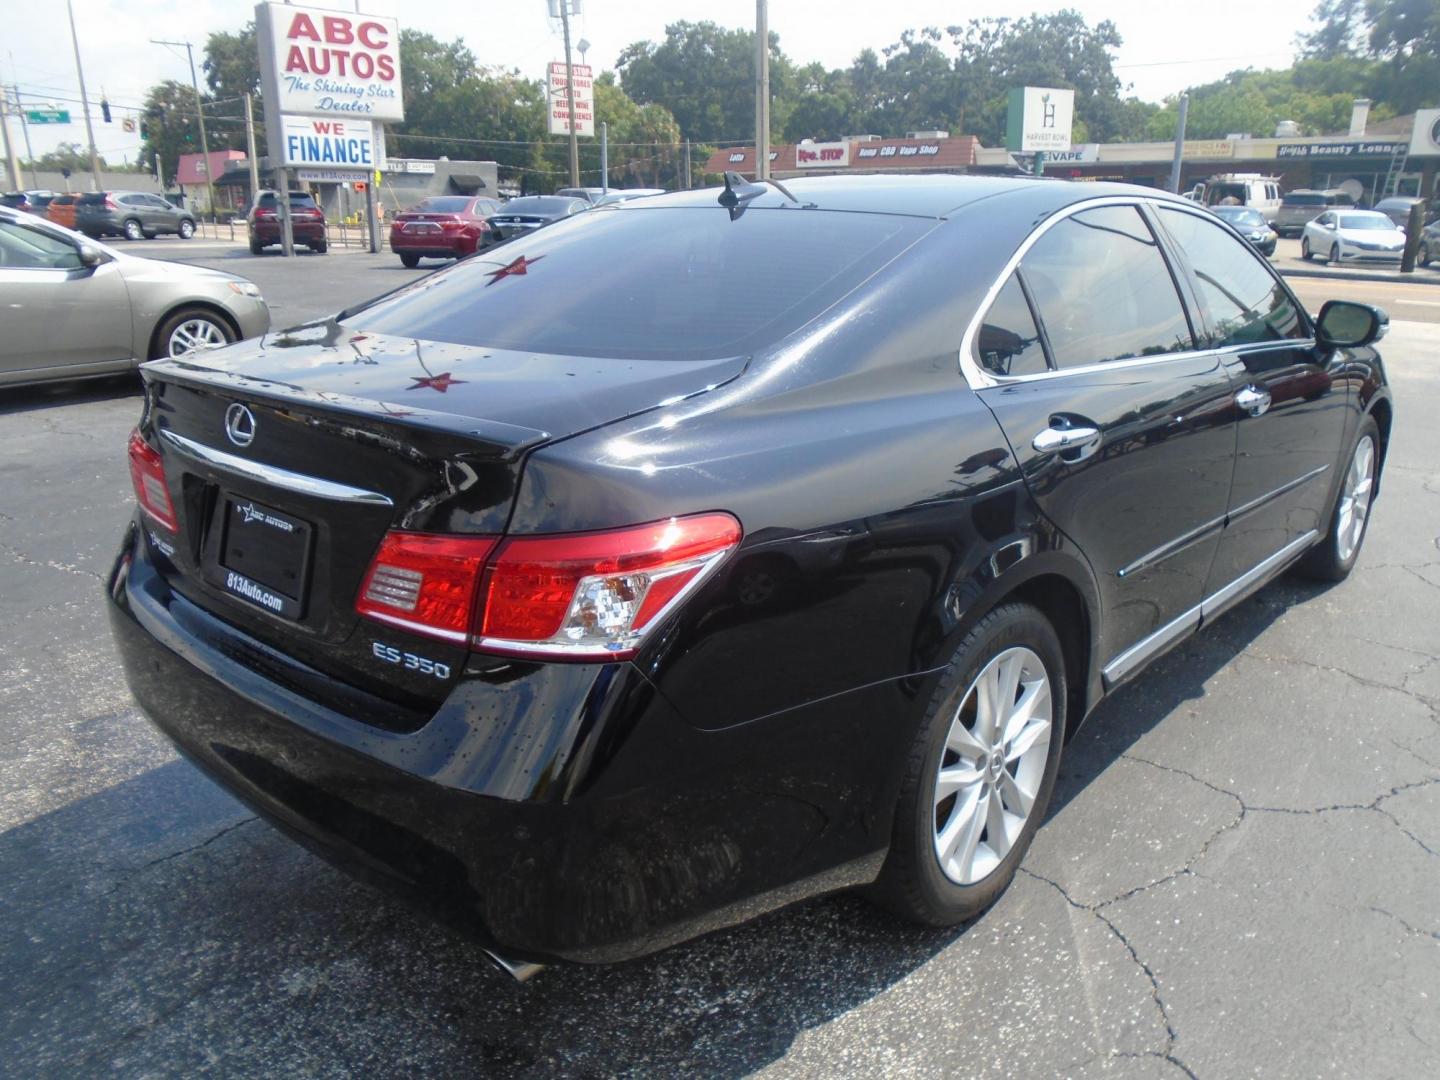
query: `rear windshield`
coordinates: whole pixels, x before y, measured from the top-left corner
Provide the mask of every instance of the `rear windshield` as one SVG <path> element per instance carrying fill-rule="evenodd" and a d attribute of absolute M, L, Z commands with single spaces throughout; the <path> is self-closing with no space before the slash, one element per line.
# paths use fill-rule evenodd
<path fill-rule="evenodd" d="M 77 204 L 94 204 L 98 203 L 103 204 L 109 196 L 109 193 L 99 192 L 95 193 L 88 193 L 80 195 L 76 200 Z"/>
<path fill-rule="evenodd" d="M 313 198 L 310 194 L 301 192 L 290 192 L 289 199 L 291 207 L 312 208 L 316 205 Z M 266 193 L 259 197 L 257 204 L 258 208 L 274 209 L 279 205 L 275 193 Z"/>
<path fill-rule="evenodd" d="M 1396 227 L 1393 221 L 1381 214 L 1345 214 L 1340 217 L 1340 227 L 1345 229 L 1366 230 L 1394 230 Z"/>
<path fill-rule="evenodd" d="M 518 214 L 560 215 L 574 209 L 578 206 L 582 207 L 586 205 L 583 201 L 567 197 L 550 197 L 537 196 L 514 199 L 505 205 L 502 212 Z"/>
<path fill-rule="evenodd" d="M 752 208 L 733 221 L 722 207 L 647 207 L 633 206 L 578 214 L 431 276 L 342 320 L 346 326 L 384 334 L 463 345 L 612 358 L 699 360 L 748 354 L 804 325 L 928 231 L 934 221 L 900 216 L 793 209 Z M 496 273 L 523 260 L 524 273 Z"/>
<path fill-rule="evenodd" d="M 1328 204 L 1328 200 L 1323 194 L 1317 193 L 1291 193 L 1284 195 L 1281 205 L 1290 206 L 1324 206 Z"/>
<path fill-rule="evenodd" d="M 460 213 L 465 211 L 471 201 L 469 197 L 435 197 L 422 200 L 415 209 L 420 212 L 443 213 Z"/>
<path fill-rule="evenodd" d="M 27 197 L 22 194 L 4 194 L 0 196 L 0 205 L 8 207 L 20 207 L 27 204 Z"/>
<path fill-rule="evenodd" d="M 1244 207 L 1215 207 L 1215 213 L 1234 226 L 1262 226 L 1266 224 L 1264 216 L 1257 210 Z"/>

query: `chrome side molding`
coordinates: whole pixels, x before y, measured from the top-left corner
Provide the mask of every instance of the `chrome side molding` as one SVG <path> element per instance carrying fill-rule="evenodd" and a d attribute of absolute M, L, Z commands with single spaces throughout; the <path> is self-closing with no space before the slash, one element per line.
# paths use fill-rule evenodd
<path fill-rule="evenodd" d="M 221 469 L 280 488 L 324 499 L 380 506 L 393 506 L 393 501 L 386 495 L 254 461 L 207 446 L 163 428 L 160 433 L 163 439 L 187 455 Z"/>
<path fill-rule="evenodd" d="M 1187 611 L 1114 657 L 1102 670 L 1102 678 L 1107 689 L 1111 688 L 1179 638 L 1215 616 L 1247 593 L 1251 587 L 1262 581 L 1312 544 L 1319 535 L 1318 530 L 1311 529 Z"/>

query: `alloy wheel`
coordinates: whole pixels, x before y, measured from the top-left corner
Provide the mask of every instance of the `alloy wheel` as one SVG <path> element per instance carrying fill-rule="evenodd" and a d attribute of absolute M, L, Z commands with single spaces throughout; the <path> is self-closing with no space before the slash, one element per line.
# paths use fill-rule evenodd
<path fill-rule="evenodd" d="M 952 719 L 938 771 L 934 795 L 934 852 L 945 875 L 957 884 L 972 885 L 992 873 L 1007 856 L 1025 828 L 1044 777 L 1052 732 L 1051 678 L 1039 656 L 1027 647 L 1008 647 L 987 663 L 967 690 Z"/>
<path fill-rule="evenodd" d="M 1373 493 L 1375 460 L 1375 441 L 1369 433 L 1359 440 L 1343 483 L 1336 526 L 1337 553 L 1342 561 L 1347 563 L 1354 555 L 1362 540 Z"/>
<path fill-rule="evenodd" d="M 129 240 L 138 240 L 143 238 L 143 233 L 140 222 L 133 220 L 127 220 L 124 224 L 124 235 Z"/>
<path fill-rule="evenodd" d="M 229 340 L 223 328 L 213 321 L 199 317 L 186 320 L 178 325 L 171 333 L 168 344 L 168 356 L 175 357 L 220 348 L 228 344 Z"/>

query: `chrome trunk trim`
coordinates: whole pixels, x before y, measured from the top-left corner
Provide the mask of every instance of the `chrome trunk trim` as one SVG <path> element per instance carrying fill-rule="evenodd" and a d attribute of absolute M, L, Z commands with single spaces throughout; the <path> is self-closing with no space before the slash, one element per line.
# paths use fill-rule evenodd
<path fill-rule="evenodd" d="M 393 501 L 386 495 L 324 479 L 310 476 L 251 460 L 210 447 L 162 428 L 160 433 L 163 439 L 187 455 L 221 469 L 283 489 L 325 499 L 381 506 L 393 506 Z"/>

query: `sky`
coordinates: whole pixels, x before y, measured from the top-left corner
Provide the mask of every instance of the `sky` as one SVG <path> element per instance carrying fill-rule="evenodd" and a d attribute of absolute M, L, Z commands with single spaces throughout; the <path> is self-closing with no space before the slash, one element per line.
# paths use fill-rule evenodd
<path fill-rule="evenodd" d="M 1155 0 L 1070 0 L 1060 3 L 980 0 L 965 5 L 937 0 L 889 0 L 873 5 L 843 5 L 831 0 L 770 0 L 769 21 L 787 55 L 803 64 L 817 59 L 830 68 L 845 66 L 865 47 L 881 49 L 906 29 L 949 25 L 975 18 L 1077 8 L 1091 25 L 1107 18 L 1116 24 L 1125 43 L 1117 54 L 1117 74 L 1139 98 L 1156 101 L 1185 87 L 1211 81 L 1237 68 L 1287 67 L 1293 59 L 1293 37 L 1307 25 L 1316 0 L 1211 0 L 1196 8 Z M 98 150 L 111 162 L 136 159 L 139 137 L 122 132 L 120 120 L 140 104 L 149 85 L 167 78 L 189 80 L 185 51 L 148 43 L 151 37 L 194 42 L 198 69 L 204 41 L 213 30 L 237 30 L 253 17 L 254 0 L 72 0 Z M 483 64 L 515 68 L 541 79 L 549 60 L 564 58 L 559 22 L 548 17 L 546 0 L 359 0 L 362 11 L 398 17 L 402 27 L 426 31 L 446 40 L 461 35 Z M 0 44 L 0 81 L 18 84 L 26 105 L 52 101 L 70 107 L 74 124 L 29 127 L 32 147 L 37 156 L 63 142 L 86 143 L 75 66 L 64 11 L 59 4 L 15 4 L 6 12 Z M 586 60 L 599 71 L 611 68 L 620 50 L 635 41 L 662 39 L 667 22 L 712 20 L 726 27 L 754 26 L 755 6 L 747 0 L 583 0 L 583 13 L 573 20 L 572 38 L 589 42 Z M 114 123 L 102 124 L 98 102 L 103 92 L 114 106 Z M 335 0 L 313 0 L 309 6 L 353 11 L 356 5 Z M 11 138 L 24 154 L 18 121 L 11 118 Z"/>

